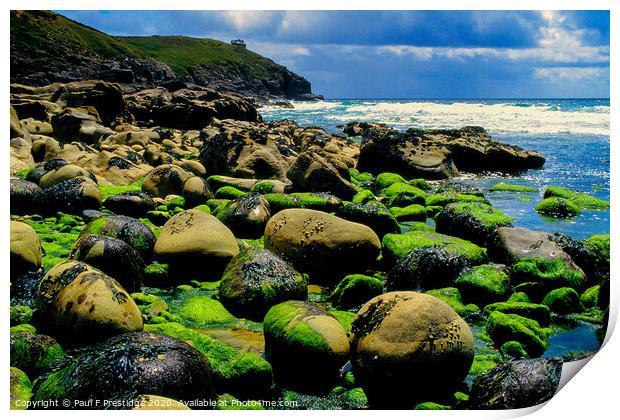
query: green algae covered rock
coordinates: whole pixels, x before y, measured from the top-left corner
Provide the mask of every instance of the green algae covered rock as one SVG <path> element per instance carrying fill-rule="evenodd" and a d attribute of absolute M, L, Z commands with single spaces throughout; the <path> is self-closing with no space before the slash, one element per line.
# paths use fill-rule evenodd
<path fill-rule="evenodd" d="M 508 341 L 501 346 L 501 351 L 505 354 L 514 358 L 527 358 L 528 354 L 522 344 L 517 341 Z"/>
<path fill-rule="evenodd" d="M 351 201 L 355 204 L 366 204 L 370 202 L 375 202 L 377 201 L 377 197 L 369 190 L 361 190 L 353 197 Z"/>
<path fill-rule="evenodd" d="M 510 268 L 512 284 L 519 284 L 529 282 L 541 283 L 547 290 L 563 287 L 570 287 L 576 290 L 583 290 L 585 283 L 585 277 L 582 271 L 568 267 L 565 261 L 561 259 L 556 259 L 550 260 L 543 258 L 524 258 L 517 260 Z"/>
<path fill-rule="evenodd" d="M 407 183 L 406 179 L 395 173 L 385 172 L 378 175 L 375 180 L 375 189 L 378 191 L 385 189 L 396 183 Z"/>
<path fill-rule="evenodd" d="M 435 219 L 437 232 L 453 235 L 473 242 L 482 246 L 487 246 L 495 236 L 495 231 L 500 227 L 512 225 L 512 219 L 494 207 L 481 203 L 459 202 L 446 205 L 443 211 L 437 215 Z"/>
<path fill-rule="evenodd" d="M 31 322 L 33 315 L 33 309 L 26 306 L 10 306 L 10 326 L 14 326 L 22 324 L 27 324 Z"/>
<path fill-rule="evenodd" d="M 364 303 L 374 297 L 382 293 L 383 289 L 383 282 L 377 278 L 358 274 L 352 274 L 345 277 L 335 288 L 331 295 L 331 299 L 334 307 L 342 309 L 351 309 Z"/>
<path fill-rule="evenodd" d="M 429 195 L 426 200 L 426 206 L 437 206 L 442 208 L 451 203 L 462 202 L 476 202 L 488 204 L 488 201 L 482 196 L 460 193 L 450 191 L 448 192 L 440 193 Z"/>
<path fill-rule="evenodd" d="M 35 383 L 33 401 L 42 401 L 49 400 L 63 402 L 63 409 L 79 408 L 80 401 L 92 401 L 91 409 L 104 408 L 106 400 L 128 401 L 145 394 L 161 396 L 186 401 L 215 398 L 212 369 L 206 356 L 183 341 L 151 332 L 134 332 L 116 336 L 95 346 L 83 348 L 75 352 L 71 357 L 56 365 L 54 369 Z"/>
<path fill-rule="evenodd" d="M 599 294 L 600 288 L 599 284 L 591 287 L 584 291 L 580 298 L 580 302 L 583 308 L 588 309 L 598 306 L 597 305 Z"/>
<path fill-rule="evenodd" d="M 505 343 L 511 341 L 517 341 L 523 345 L 529 356 L 534 357 L 540 356 L 549 346 L 548 337 L 551 331 L 541 327 L 537 321 L 514 314 L 505 314 L 498 311 L 493 311 L 489 316 L 485 325 L 485 330 L 493 341 L 495 346 L 499 348 Z"/>
<path fill-rule="evenodd" d="M 247 193 L 232 186 L 225 186 L 218 189 L 215 193 L 215 199 L 236 199 L 241 197 Z"/>
<path fill-rule="evenodd" d="M 530 303 L 530 300 L 528 296 L 525 292 L 514 292 L 506 301 L 506 302 L 511 303 L 521 302 L 526 303 Z"/>
<path fill-rule="evenodd" d="M 271 211 L 268 203 L 259 193 L 248 193 L 239 198 L 232 201 L 218 210 L 216 214 L 217 218 L 225 224 L 237 237 L 248 238 L 258 238 L 262 236 L 265 225 L 271 216 Z"/>
<path fill-rule="evenodd" d="M 545 199 L 535 206 L 535 210 L 539 213 L 560 218 L 567 218 L 572 217 L 580 213 L 580 209 L 577 205 L 570 201 L 559 197 L 551 197 Z"/>
<path fill-rule="evenodd" d="M 243 317 L 258 321 L 262 321 L 266 313 L 274 305 L 289 300 L 307 300 L 307 281 L 305 276 L 296 271 L 292 265 L 267 249 L 253 247 L 242 251 L 231 260 L 224 273 L 219 288 L 219 297 L 224 306 L 239 317 Z"/>
<path fill-rule="evenodd" d="M 25 372 L 15 367 L 11 366 L 10 369 L 10 410 L 23 410 L 27 409 L 27 404 L 30 400 L 32 395 L 32 384 Z"/>
<path fill-rule="evenodd" d="M 35 378 L 52 366 L 64 357 L 64 353 L 62 347 L 50 336 L 27 331 L 19 331 L 12 328 L 10 336 L 10 365 L 16 367 L 25 372 L 31 377 Z"/>
<path fill-rule="evenodd" d="M 521 193 L 526 192 L 536 192 L 539 190 L 534 187 L 526 185 L 504 183 L 500 183 L 496 184 L 489 188 L 489 191 L 498 192 L 496 191 L 511 192 L 517 192 Z"/>
<path fill-rule="evenodd" d="M 206 327 L 212 325 L 228 325 L 236 322 L 237 318 L 232 315 L 220 302 L 208 296 L 193 296 L 187 300 L 184 304 L 172 311 L 179 315 L 185 322 L 198 327 Z"/>
<path fill-rule="evenodd" d="M 289 388 L 298 389 L 328 389 L 338 380 L 340 368 L 345 364 L 349 356 L 349 341 L 343 328 L 336 318 L 315 304 L 299 301 L 288 301 L 271 307 L 264 320 L 265 352 L 267 360 L 273 365 L 276 382 Z"/>
<path fill-rule="evenodd" d="M 567 314 L 581 311 L 579 295 L 574 289 L 567 287 L 563 287 L 550 291 L 543 299 L 542 303 L 550 308 L 552 312 L 560 314 Z"/>
<path fill-rule="evenodd" d="M 587 194 L 561 187 L 555 186 L 550 186 L 546 188 L 543 197 L 546 199 L 552 197 L 558 197 L 572 202 L 581 209 L 604 210 L 608 209 L 610 207 L 609 202 L 591 196 Z"/>
<path fill-rule="evenodd" d="M 479 375 L 483 374 L 489 371 L 495 367 L 501 361 L 501 357 L 497 354 L 476 354 L 472 365 L 469 374 L 475 377 Z"/>
<path fill-rule="evenodd" d="M 81 231 L 80 237 L 90 234 L 106 236 L 119 239 L 125 242 L 137 251 L 145 262 L 151 261 L 153 249 L 156 241 L 156 237 L 147 225 L 136 219 L 126 216 L 108 216 L 98 218 L 88 223 Z"/>
<path fill-rule="evenodd" d="M 479 312 L 480 308 L 474 304 L 469 304 L 465 305 L 462 300 L 461 295 L 458 289 L 454 287 L 449 287 L 445 288 L 425 291 L 425 293 L 435 297 L 446 303 L 461 317 L 466 317 Z"/>
<path fill-rule="evenodd" d="M 369 188 L 374 184 L 375 178 L 371 173 L 367 172 L 360 172 L 355 168 L 349 168 L 349 173 L 351 178 L 351 182 L 355 185 L 364 188 Z"/>
<path fill-rule="evenodd" d="M 385 235 L 382 241 L 382 255 L 384 260 L 388 265 L 392 265 L 412 251 L 419 248 L 438 245 L 447 248 L 456 254 L 462 255 L 470 261 L 474 265 L 481 264 L 487 261 L 486 250 L 468 241 L 454 237 L 434 232 L 416 231 L 410 231 L 403 234 L 391 234 Z"/>
<path fill-rule="evenodd" d="M 401 232 L 397 220 L 385 206 L 377 202 L 373 202 L 366 204 L 357 204 L 345 201 L 337 211 L 335 215 L 347 220 L 365 225 L 369 227 L 381 238 L 386 234 Z"/>
<path fill-rule="evenodd" d="M 457 278 L 455 284 L 460 291 L 465 301 L 481 305 L 504 300 L 510 295 L 511 289 L 510 279 L 505 270 L 505 266 L 490 264 L 475 267 Z"/>
<path fill-rule="evenodd" d="M 336 210 L 341 205 L 342 200 L 330 194 L 324 193 L 294 193 L 290 194 L 280 193 L 270 193 L 263 196 L 269 204 L 272 214 L 275 214 L 282 210 L 297 208 L 303 208 L 324 211 L 328 212 Z"/>
<path fill-rule="evenodd" d="M 485 315 L 488 315 L 495 311 L 497 311 L 508 314 L 514 314 L 535 320 L 542 326 L 548 326 L 550 322 L 550 310 L 546 305 L 540 304 L 521 302 L 497 302 L 489 305 L 485 306 L 483 311 Z"/>
<path fill-rule="evenodd" d="M 400 207 L 412 204 L 418 204 L 425 205 L 427 193 L 420 189 L 403 182 L 397 182 L 380 191 L 379 195 L 386 198 L 388 207 L 393 207 L 398 206 Z"/>
<path fill-rule="evenodd" d="M 427 217 L 426 208 L 422 205 L 416 204 L 412 204 L 405 207 L 393 207 L 388 210 L 391 212 L 398 221 L 425 221 Z"/>

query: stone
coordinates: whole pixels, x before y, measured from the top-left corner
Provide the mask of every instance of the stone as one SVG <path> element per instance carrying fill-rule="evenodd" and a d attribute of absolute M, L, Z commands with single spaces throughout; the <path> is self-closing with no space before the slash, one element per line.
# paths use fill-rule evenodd
<path fill-rule="evenodd" d="M 356 191 L 354 186 L 350 181 L 350 177 L 348 169 L 345 165 L 334 160 L 329 160 L 316 153 L 310 152 L 306 152 L 299 155 L 287 172 L 287 177 L 292 183 L 294 188 L 302 191 L 319 192 L 327 191 L 342 199 L 349 200 L 355 195 Z"/>
<path fill-rule="evenodd" d="M 497 311 L 508 314 L 514 314 L 537 321 L 542 326 L 549 326 L 551 318 L 549 307 L 545 305 L 527 302 L 516 302 L 497 302 L 485 306 L 483 311 L 486 316 L 493 312 Z"/>
<path fill-rule="evenodd" d="M 493 241 L 496 234 L 497 229 L 505 226 L 512 227 L 512 219 L 507 216 L 497 209 L 483 203 L 463 202 L 447 204 L 443 211 L 438 214 L 435 219 L 436 227 L 437 232 L 455 236 L 468 240 L 481 246 L 486 246 Z"/>
<path fill-rule="evenodd" d="M 90 234 L 106 236 L 119 239 L 125 242 L 138 252 L 145 263 L 151 261 L 156 240 L 155 236 L 149 227 L 139 220 L 126 216 L 119 215 L 115 216 L 107 216 L 94 219 L 85 226 L 80 233 L 80 237 Z"/>
<path fill-rule="evenodd" d="M 257 193 L 249 193 L 229 202 L 217 212 L 216 217 L 230 229 L 237 237 L 246 238 L 259 238 L 263 235 L 266 225 L 271 216 L 270 206 L 263 196 Z"/>
<path fill-rule="evenodd" d="M 558 197 L 551 197 L 545 199 L 536 205 L 534 209 L 539 213 L 549 216 L 560 218 L 570 218 L 578 215 L 581 211 L 579 207 L 571 201 Z"/>
<path fill-rule="evenodd" d="M 37 308 L 46 327 L 69 342 L 87 343 L 104 339 L 114 335 L 143 329 L 142 315 L 131 297 L 117 281 L 91 266 L 82 262 L 69 260 L 51 268 L 42 280 L 37 293 Z"/>
<path fill-rule="evenodd" d="M 11 331 L 10 336 L 10 365 L 20 369 L 32 378 L 36 378 L 42 374 L 65 357 L 62 347 L 58 343 L 53 337 L 47 335 L 26 331 Z"/>
<path fill-rule="evenodd" d="M 485 326 L 485 330 L 492 340 L 495 346 L 499 348 L 505 343 L 509 341 L 516 341 L 522 344 L 530 357 L 540 357 L 549 346 L 548 338 L 551 332 L 551 329 L 542 328 L 537 321 L 514 314 L 504 313 L 497 311 L 489 313 Z"/>
<path fill-rule="evenodd" d="M 186 210 L 172 217 L 163 227 L 154 248 L 155 258 L 159 261 L 169 264 L 171 270 L 176 272 L 182 277 L 189 276 L 202 281 L 219 279 L 225 268 L 232 258 L 240 252 L 235 238 L 232 232 L 214 216 L 198 210 Z"/>
<path fill-rule="evenodd" d="M 27 409 L 32 395 L 32 384 L 26 374 L 16 367 L 10 367 L 10 410 L 23 410 Z"/>
<path fill-rule="evenodd" d="M 376 297 L 365 304 L 360 310 L 351 328 L 351 360 L 356 380 L 366 393 L 371 408 L 388 407 L 413 407 L 417 403 L 452 394 L 465 378 L 472 364 L 474 356 L 473 336 L 469 327 L 447 304 L 434 297 L 414 292 L 390 292 Z"/>
<path fill-rule="evenodd" d="M 324 278 L 337 278 L 346 273 L 358 272 L 373 264 L 379 254 L 380 246 L 379 238 L 369 227 L 342 219 L 320 211 L 301 209 L 288 209 L 275 214 L 268 222 L 265 229 L 265 248 L 270 250 L 292 262 L 298 271 Z"/>
<path fill-rule="evenodd" d="M 506 267 L 502 265 L 490 264 L 475 267 L 460 276 L 456 279 L 455 284 L 466 302 L 470 302 L 483 306 L 495 302 L 503 301 L 507 299 L 511 293 L 511 286 L 510 279 L 506 271 Z"/>
<path fill-rule="evenodd" d="M 580 312 L 582 308 L 580 302 L 578 293 L 573 289 L 568 287 L 551 290 L 543 299 L 542 304 L 548 306 L 552 312 L 559 314 L 564 315 L 576 312 Z"/>
<path fill-rule="evenodd" d="M 268 361 L 273 365 L 275 382 L 285 387 L 306 391 L 331 389 L 339 377 L 340 368 L 345 364 L 349 356 L 349 342 L 343 328 L 336 318 L 315 304 L 301 301 L 287 301 L 274 306 L 266 314 L 263 325 L 265 340 L 265 354 Z"/>
<path fill-rule="evenodd" d="M 242 251 L 231 260 L 223 274 L 218 290 L 219 299 L 227 309 L 237 316 L 261 322 L 271 307 L 279 303 L 289 300 L 307 300 L 307 282 L 305 277 L 294 269 L 292 265 L 268 250 L 254 247 Z"/>
<path fill-rule="evenodd" d="M 207 200 L 213 198 L 214 196 L 204 178 L 197 176 L 192 176 L 185 181 L 181 193 L 186 202 L 187 207 L 194 207 L 201 204 L 205 204 Z"/>
<path fill-rule="evenodd" d="M 37 271 L 41 267 L 42 261 L 42 250 L 40 241 L 36 232 L 28 225 L 24 223 L 16 221 L 10 221 L 10 273 L 11 279 L 17 278 L 29 272 Z"/>
<path fill-rule="evenodd" d="M 150 195 L 141 191 L 128 191 L 123 193 L 111 196 L 107 198 L 103 201 L 103 206 L 107 209 L 117 214 L 137 218 L 144 217 L 150 211 L 155 210 L 156 204 Z"/>
<path fill-rule="evenodd" d="M 347 220 L 365 225 L 369 227 L 376 233 L 379 238 L 383 238 L 387 233 L 400 233 L 400 228 L 396 219 L 385 206 L 377 202 L 372 202 L 365 204 L 357 204 L 345 201 L 338 209 L 335 214 L 337 216 Z"/>
<path fill-rule="evenodd" d="M 157 167 L 147 174 L 142 184 L 142 190 L 154 197 L 159 197 L 164 198 L 168 195 L 182 195 L 184 185 L 186 181 L 192 177 L 192 175 L 178 166 L 174 165 L 166 164 Z"/>
<path fill-rule="evenodd" d="M 354 308 L 359 306 L 383 292 L 383 283 L 379 278 L 358 274 L 350 274 L 343 278 L 331 294 L 331 300 L 334 307 L 346 310 Z"/>
<path fill-rule="evenodd" d="M 50 187 L 43 189 L 41 196 L 41 213 L 46 214 L 53 214 L 60 211 L 65 213 L 78 214 L 85 210 L 92 209 L 99 209 L 101 205 L 101 196 L 98 185 L 89 178 L 80 177 L 56 183 Z"/>
<path fill-rule="evenodd" d="M 39 209 L 42 190 L 37 184 L 26 180 L 15 178 L 10 178 L 10 213 L 15 215 L 36 214 Z"/>
<path fill-rule="evenodd" d="M 40 178 L 39 186 L 44 189 L 52 186 L 60 182 L 80 177 L 89 178 L 95 182 L 97 181 L 89 172 L 76 165 L 68 164 L 59 167 L 48 172 Z"/>

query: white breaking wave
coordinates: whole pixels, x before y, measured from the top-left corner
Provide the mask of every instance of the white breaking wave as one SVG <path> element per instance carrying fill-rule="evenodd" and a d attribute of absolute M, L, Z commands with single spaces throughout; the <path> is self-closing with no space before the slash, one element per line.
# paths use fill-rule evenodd
<path fill-rule="evenodd" d="M 294 110 L 284 110 L 271 107 L 262 108 L 261 112 L 275 116 L 281 112 L 298 112 L 306 117 L 310 115 L 337 123 L 345 123 L 351 121 L 359 121 L 380 122 L 398 128 L 416 127 L 421 128 L 458 128 L 469 125 L 481 126 L 494 133 L 560 134 L 564 133 L 588 135 L 609 135 L 609 106 L 598 106 L 584 107 L 567 110 L 560 110 L 557 105 L 544 103 L 519 106 L 514 103 L 504 103 L 490 104 L 457 102 L 453 103 L 423 102 L 365 101 L 320 101 L 318 102 L 293 102 Z"/>

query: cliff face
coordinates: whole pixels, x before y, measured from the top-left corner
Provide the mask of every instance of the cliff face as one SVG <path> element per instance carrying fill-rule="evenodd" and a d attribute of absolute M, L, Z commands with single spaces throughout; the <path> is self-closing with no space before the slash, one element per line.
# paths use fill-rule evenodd
<path fill-rule="evenodd" d="M 201 39 L 177 36 L 129 37 L 113 37 L 49 11 L 11 11 L 11 82 L 33 85 L 45 85 L 56 82 L 66 82 L 89 79 L 98 79 L 126 84 L 153 86 L 176 80 L 192 83 L 222 91 L 229 91 L 261 98 L 280 98 L 309 100 L 317 98 L 311 93 L 311 83 L 280 65 L 245 48 L 210 39 Z"/>

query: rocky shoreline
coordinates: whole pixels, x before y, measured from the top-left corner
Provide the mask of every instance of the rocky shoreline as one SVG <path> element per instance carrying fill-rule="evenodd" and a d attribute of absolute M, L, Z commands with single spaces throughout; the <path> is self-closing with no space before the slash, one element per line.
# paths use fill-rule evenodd
<path fill-rule="evenodd" d="M 99 80 L 87 80 L 43 86 L 11 85 L 10 168 L 11 255 L 11 408 L 50 408 L 68 398 L 72 403 L 67 408 L 108 408 L 102 401 L 117 402 L 120 408 L 318 408 L 493 409 L 526 407 L 545 401 L 555 394 L 563 360 L 544 356 L 555 333 L 586 325 L 604 338 L 609 302 L 609 234 L 583 239 L 515 227 L 512 220 L 489 203 L 484 192 L 454 178 L 463 173 L 482 174 L 492 171 L 516 173 L 545 165 L 544 155 L 499 142 L 476 125 L 455 130 L 397 130 L 381 124 L 350 122 L 339 136 L 317 127 L 301 127 L 289 120 L 265 123 L 251 98 L 176 81 L 142 89 Z M 566 188 L 548 186 L 535 210 L 562 219 L 584 211 L 609 209 L 609 203 Z M 490 190 L 519 194 L 526 186 L 499 183 Z M 100 400 L 93 406 L 79 406 L 77 401 Z"/>

